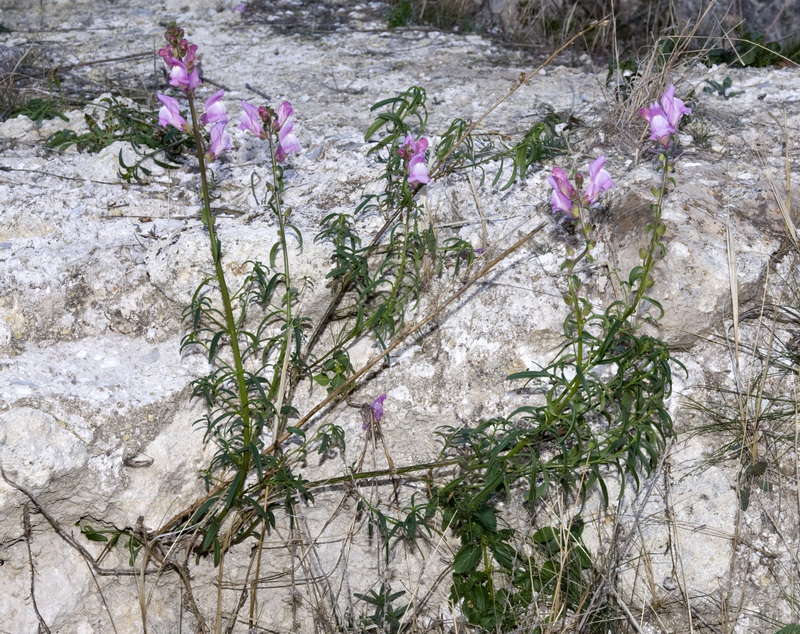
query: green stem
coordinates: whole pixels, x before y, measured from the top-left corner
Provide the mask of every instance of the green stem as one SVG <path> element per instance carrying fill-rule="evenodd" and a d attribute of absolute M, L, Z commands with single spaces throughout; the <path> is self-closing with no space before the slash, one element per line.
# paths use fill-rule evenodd
<path fill-rule="evenodd" d="M 288 245 L 286 237 L 286 219 L 282 211 L 280 194 L 282 190 L 281 178 L 278 174 L 278 168 L 272 135 L 268 135 L 272 169 L 273 189 L 272 202 L 279 224 L 279 236 L 283 260 L 283 269 L 285 292 L 285 307 L 284 311 L 285 333 L 281 351 L 281 363 L 276 397 L 275 416 L 273 424 L 273 439 L 279 438 L 282 434 L 284 425 L 281 413 L 286 395 L 292 336 L 292 297 Z"/>
<path fill-rule="evenodd" d="M 242 422 L 243 444 L 246 449 L 252 439 L 252 429 L 249 414 L 249 402 L 247 384 L 238 339 L 238 331 L 233 311 L 230 295 L 222 265 L 221 244 L 216 233 L 215 218 L 212 213 L 210 204 L 211 200 L 207 174 L 207 169 L 204 150 L 205 146 L 200 130 L 193 94 L 189 92 L 188 100 L 192 121 L 192 130 L 194 135 L 201 182 L 202 210 L 202 221 L 208 230 L 211 253 L 222 300 L 227 335 L 229 335 L 234 365 L 235 376 L 238 390 L 239 412 Z M 250 454 L 245 450 L 242 455 L 242 463 L 238 467 L 246 472 L 249 468 Z"/>
<path fill-rule="evenodd" d="M 591 244 L 587 236 L 587 241 L 581 253 L 571 260 L 569 267 L 569 273 L 567 277 L 568 291 L 572 305 L 571 308 L 575 318 L 576 330 L 576 345 L 577 349 L 575 363 L 579 370 L 583 370 L 583 331 L 585 322 L 578 292 L 579 285 L 579 281 L 574 272 L 575 267 L 578 262 L 583 260 L 591 248 Z M 582 209 L 578 212 L 582 215 Z"/>
<path fill-rule="evenodd" d="M 619 319 L 624 322 L 635 312 L 648 286 L 649 275 L 655 261 L 655 251 L 660 241 L 660 231 L 663 203 L 670 180 L 670 174 L 672 167 L 669 162 L 667 153 L 663 152 L 659 157 L 662 167 L 662 179 L 658 193 L 657 199 L 653 207 L 652 235 L 643 266 L 642 276 L 639 281 L 636 294 L 625 313 Z"/>
<path fill-rule="evenodd" d="M 278 169 L 272 134 L 268 138 L 270 150 L 273 192 L 271 201 L 279 223 L 279 236 L 283 258 L 285 297 L 285 335 L 282 345 L 279 381 L 274 375 L 270 391 L 270 399 L 277 397 L 273 427 L 273 436 L 272 453 L 278 453 L 281 445 L 275 441 L 283 432 L 284 425 L 281 413 L 287 389 L 288 372 L 292 334 L 291 322 L 292 318 L 292 299 L 288 249 L 288 242 L 286 238 L 286 220 L 282 211 L 280 194 L 282 190 L 282 184 Z M 251 586 L 248 624 L 252 629 L 254 624 L 258 593 L 258 585 L 262 561 L 265 535 L 269 526 L 265 523 L 258 542 L 255 573 Z M 263 491 L 264 509 L 268 508 L 271 487 L 268 482 Z M 274 391 L 277 382 L 277 396 Z"/>

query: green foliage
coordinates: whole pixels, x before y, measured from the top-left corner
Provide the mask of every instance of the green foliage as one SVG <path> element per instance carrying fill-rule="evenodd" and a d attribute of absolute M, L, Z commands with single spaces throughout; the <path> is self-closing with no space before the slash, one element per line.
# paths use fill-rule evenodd
<path fill-rule="evenodd" d="M 589 318 L 598 322 L 598 334 L 585 333 L 585 364 L 578 366 L 572 342 L 549 366 L 541 370 L 518 373 L 509 377 L 541 383 L 546 405 L 520 407 L 509 419 L 491 419 L 472 429 L 443 429 L 445 444 L 442 458 L 458 460 L 462 474 L 437 491 L 437 503 L 443 510 L 442 528 L 450 527 L 463 543 L 454 560 L 452 599 L 463 598 L 469 622 L 488 630 L 512 628 L 535 592 L 559 592 L 569 602 L 576 603 L 587 584 L 582 582 L 583 571 L 591 568 L 587 551 L 568 544 L 567 575 L 551 561 L 539 564 L 522 557 L 513 546 L 514 532 L 498 528 L 494 503 L 522 486 L 526 503 L 532 509 L 537 502 L 555 494 L 576 492 L 583 496 L 597 488 L 605 504 L 610 503 L 606 477 L 616 474 L 622 496 L 628 480 L 638 487 L 641 473 L 648 474 L 657 466 L 667 437 L 672 433 L 672 423 L 663 403 L 672 387 L 668 348 L 664 343 L 647 336 L 637 336 L 630 324 L 620 322 L 613 309 Z M 494 589 L 497 573 L 505 575 L 510 586 Z M 567 323 L 568 332 L 574 336 L 574 324 Z M 568 586 L 553 585 L 556 578 Z"/>
<path fill-rule="evenodd" d="M 327 387 L 329 392 L 343 384 L 354 371 L 347 350 L 342 348 L 338 348 L 333 351 L 332 356 L 322 363 L 322 372 L 313 376 L 313 380 L 320 385 Z"/>
<path fill-rule="evenodd" d="M 800 634 L 800 625 L 796 624 L 788 624 L 776 632 L 775 634 Z"/>
<path fill-rule="evenodd" d="M 500 141 L 495 136 L 471 134 L 468 122 L 459 118 L 455 118 L 443 135 L 436 149 L 436 158 L 440 161 L 442 173 L 452 173 L 477 168 L 481 174 L 481 184 L 485 182 L 487 165 L 491 164 L 496 168 L 491 183 L 496 187 L 504 177 L 506 181 L 499 187 L 502 192 L 524 178 L 531 165 L 538 162 L 548 160 L 562 153 L 567 146 L 566 133 L 576 121 L 571 119 L 564 119 L 551 111 L 540 121 L 534 123 L 518 142 L 510 145 Z M 510 169 L 510 175 L 504 174 Z"/>
<path fill-rule="evenodd" d="M 361 469 L 369 445 L 383 442 L 378 418 L 368 403 L 357 406 L 366 417 L 365 447 L 359 461 L 349 460 L 342 475 L 312 483 L 301 472 L 315 452 L 321 462 L 346 453 L 346 435 L 336 418 L 315 429 L 308 424 L 318 410 L 346 402 L 360 372 L 349 355 L 352 344 L 366 336 L 388 349 L 421 302 L 426 287 L 436 276 L 458 276 L 471 267 L 477 251 L 457 234 L 438 236 L 417 200 L 422 184 L 409 184 L 406 159 L 400 152 L 407 134 L 419 139 L 428 124 L 425 90 L 412 87 L 371 107 L 375 117 L 364 138 L 373 144 L 368 154 L 381 169 L 379 191 L 369 190 L 352 213 L 328 214 L 315 240 L 331 246 L 330 269 L 324 277 L 331 292 L 324 311 L 308 315 L 300 298 L 311 281 L 294 279 L 290 250 L 303 247 L 303 237 L 283 205 L 284 171 L 275 158 L 274 135 L 268 138 L 271 158 L 264 194 L 252 188 L 256 201 L 275 221 L 279 233 L 264 262 L 246 262 L 248 274 L 237 288 L 228 284 L 202 147 L 197 148 L 205 226 L 213 270 L 198 286 L 184 314 L 187 331 L 180 349 L 200 351 L 210 364 L 208 373 L 192 382 L 192 394 L 206 410 L 196 423 L 217 450 L 202 472 L 209 492 L 160 535 L 192 540 L 186 552 L 212 556 L 218 566 L 232 545 L 253 539 L 258 562 L 248 585 L 257 578 L 265 536 L 283 521 L 294 532 L 298 505 L 313 501 L 315 491 L 340 484 L 355 502 L 353 523 L 363 521 L 380 557 L 389 563 L 391 545 L 401 541 L 413 550 L 434 536 L 452 532 L 458 544 L 452 559 L 450 596 L 473 626 L 489 631 L 508 631 L 525 625 L 534 607 L 550 609 L 541 624 L 581 610 L 599 577 L 582 538 L 584 525 L 579 513 L 564 527 L 537 525 L 528 538 L 506 523 L 500 504 L 520 494 L 533 522 L 542 503 L 560 496 L 572 503 L 598 491 L 605 505 L 610 502 L 608 478 L 615 477 L 620 496 L 656 468 L 673 425 L 664 403 L 671 390 L 671 359 L 666 343 L 640 332 L 641 322 L 658 320 L 662 307 L 650 295 L 654 262 L 664 255 L 661 203 L 671 182 L 669 157 L 661 155 L 662 185 L 655 192 L 649 243 L 641 252 L 642 261 L 621 283 L 624 296 L 599 309 L 584 295 L 579 263 L 591 262 L 591 226 L 580 217 L 586 248 L 565 260 L 564 344 L 548 365 L 509 376 L 523 382 L 534 400 L 509 414 L 477 422 L 474 427 L 439 429 L 443 446 L 436 464 L 395 466 L 384 443 L 388 469 L 368 474 Z M 502 191 L 523 179 L 534 164 L 562 152 L 568 145 L 565 134 L 577 121 L 550 113 L 515 138 L 476 134 L 471 123 L 455 118 L 428 157 L 431 180 L 477 170 Z M 117 140 L 129 141 L 142 157 L 174 156 L 194 143 L 188 134 L 158 127 L 156 112 L 142 113 L 111 96 L 102 122 L 87 115 L 88 133 L 60 132 L 48 143 L 94 152 Z M 369 607 L 358 624 L 365 629 L 400 634 L 409 605 L 394 605 L 403 595 L 385 583 L 357 597 Z M 81 528 L 88 540 L 106 541 L 126 534 L 132 563 L 145 542 L 132 531 L 97 531 L 87 525 Z M 390 476 L 396 492 L 392 505 L 361 492 L 362 480 Z M 587 616 L 585 632 L 600 632 L 609 618 L 607 598 Z M 427 486 L 402 499 L 399 484 L 412 472 Z M 297 393 L 317 385 L 325 394 L 312 409 Z M 364 215 L 382 218 L 383 228 L 369 236 L 361 233 Z M 139 161 L 121 169 L 131 179 L 147 173 Z M 406 20 L 407 7 L 400 3 L 398 20 Z"/>
<path fill-rule="evenodd" d="M 765 42 L 763 34 L 743 30 L 740 26 L 734 32 L 734 37 L 727 39 L 733 43 L 732 48 L 716 48 L 711 50 L 706 54 L 705 63 L 709 67 L 715 64 L 726 64 L 730 66 L 744 68 L 749 67 L 758 68 L 771 66 L 783 62 L 785 57 L 797 63 L 800 58 L 798 46 L 792 47 L 783 53 L 781 46 L 776 42 Z"/>
<path fill-rule="evenodd" d="M 413 124 L 418 138 L 423 132 L 427 121 L 425 90 L 412 87 L 397 96 L 379 101 L 370 109 L 378 114 L 364 136 L 373 143 L 370 153 L 382 167 L 382 192 L 363 195 L 353 214 L 340 213 L 327 216 L 322 220 L 322 230 L 314 240 L 332 244 L 332 267 L 327 276 L 336 292 L 327 326 L 338 324 L 341 333 L 337 341 L 337 350 L 319 359 L 323 372 L 315 375 L 315 380 L 332 389 L 344 382 L 352 371 L 348 363 L 342 364 L 344 346 L 365 333 L 370 333 L 384 346 L 404 326 L 407 313 L 417 307 L 425 280 L 452 267 L 454 276 L 475 257 L 471 245 L 462 240 L 449 238 L 440 246 L 432 228 L 423 223 L 416 196 L 419 186 L 409 184 L 406 169 L 399 151 Z M 378 213 L 387 220 L 384 229 L 366 246 L 357 231 L 357 217 L 363 213 Z"/>
<path fill-rule="evenodd" d="M 470 5 L 462 0 L 438 0 L 434 2 L 419 2 L 419 0 L 391 0 L 387 21 L 388 28 L 406 27 L 415 24 L 431 26 L 438 29 L 468 32 L 474 30 L 473 21 L 479 9 L 479 5 Z"/>
<path fill-rule="evenodd" d="M 317 241 L 332 243 L 331 268 L 326 277 L 333 291 L 328 310 L 314 321 L 298 313 L 301 290 L 292 283 L 287 254 L 289 236 L 302 245 L 302 236 L 282 210 L 283 172 L 280 165 L 273 164 L 274 183 L 259 202 L 279 220 L 280 238 L 270 251 L 269 264 L 250 262 L 252 270 L 240 287 L 218 298 L 216 288 L 227 287 L 222 269 L 201 283 L 184 315 L 189 328 L 181 349 L 201 348 L 213 370 L 193 383 L 193 396 L 202 400 L 209 411 L 197 424 L 205 428 L 205 439 L 218 447 L 205 475 L 207 485 L 216 489 L 215 499 L 192 518 L 206 527 L 199 551 L 212 553 L 218 561 L 226 546 L 269 529 L 275 522 L 275 508 L 281 505 L 288 509 L 298 500 L 311 500 L 312 494 L 307 482 L 295 473 L 293 465 L 305 457 L 309 443 L 317 443 L 317 451 L 325 458 L 345 449 L 345 437 L 340 427 L 330 424 L 308 439 L 303 429 L 286 424 L 287 418 L 296 414 L 290 400 L 282 400 L 302 379 L 311 379 L 330 393 L 344 386 L 354 373 L 347 346 L 368 333 L 384 346 L 403 327 L 406 314 L 418 304 L 425 277 L 469 266 L 475 254 L 470 243 L 449 238 L 441 248 L 432 229 L 421 227 L 415 193 L 398 150 L 409 131 L 409 121 L 423 129 L 426 121 L 424 90 L 415 88 L 375 104 L 376 118 L 366 137 L 376 137 L 371 153 L 383 168 L 383 192 L 364 196 L 354 214 L 332 214 L 324 219 Z M 386 545 L 392 539 L 416 539 L 420 529 L 430 520 L 420 508 L 413 507 L 404 519 L 392 519 L 361 501 Z M 386 232 L 366 245 L 357 228 L 358 213 L 378 212 L 387 217 Z M 267 431 L 286 431 L 298 441 L 294 452 L 272 452 L 262 439 Z M 235 512 L 239 529 L 234 534 L 222 535 L 225 518 Z M 334 346 L 318 352 L 324 332 L 333 333 Z M 215 260 L 220 259 L 220 245 L 211 247 Z M 233 473 L 233 478 L 222 480 L 222 473 Z M 270 493 L 268 501 L 262 500 L 265 489 Z"/>
<path fill-rule="evenodd" d="M 460 465 L 456 476 L 433 490 L 432 500 L 442 511 L 442 530 L 453 530 L 461 545 L 453 560 L 451 600 L 461 602 L 469 622 L 485 630 L 506 630 L 516 628 L 534 600 L 552 607 L 551 613 L 558 613 L 561 607 L 576 611 L 591 583 L 591 557 L 579 541 L 582 523 L 578 522 L 569 529 L 570 539 L 557 540 L 554 528 L 539 529 L 533 542 L 551 558 L 524 557 L 515 544 L 516 532 L 499 524 L 496 506 L 520 488 L 532 513 L 540 501 L 559 495 L 584 497 L 597 489 L 606 505 L 611 501 L 606 479 L 615 475 L 621 497 L 630 482 L 638 489 L 641 476 L 651 474 L 660 461 L 666 441 L 674 429 L 665 405 L 672 383 L 669 348 L 664 342 L 639 332 L 639 307 L 649 305 L 660 318 L 661 306 L 646 293 L 654 285 L 650 273 L 656 260 L 664 254 L 661 207 L 670 179 L 671 166 L 665 153 L 660 159 L 663 176 L 661 187 L 654 190 L 656 201 L 651 207 L 650 244 L 641 251 L 642 262 L 622 282 L 624 297 L 599 311 L 581 294 L 582 282 L 575 265 L 591 258 L 591 227 L 579 218 L 587 241 L 584 250 L 563 263 L 567 273 L 567 292 L 563 295 L 569 312 L 564 323 L 565 343 L 548 366 L 510 375 L 511 380 L 526 380 L 538 397 L 538 403 L 520 407 L 507 418 L 492 418 L 473 428 L 444 428 L 439 432 L 444 442 L 441 461 Z M 589 627 L 600 632 L 607 615 L 604 607 Z"/>
<path fill-rule="evenodd" d="M 128 555 L 128 562 L 130 566 L 134 566 L 139 554 L 144 546 L 141 538 L 135 536 L 131 530 L 123 530 L 112 527 L 97 530 L 87 523 L 82 524 L 80 519 L 76 524 L 80 529 L 82 533 L 89 541 L 106 544 L 105 551 L 109 551 L 119 544 L 120 540 L 124 540 L 124 547 L 127 551 Z"/>
<path fill-rule="evenodd" d="M 22 115 L 29 117 L 33 122 L 39 123 L 44 120 L 59 118 L 66 122 L 70 120 L 64 114 L 62 110 L 63 104 L 60 100 L 52 97 L 44 98 L 37 97 L 29 100 L 23 105 L 11 109 L 7 118 L 11 118 Z"/>
<path fill-rule="evenodd" d="M 387 21 L 387 25 L 390 29 L 407 26 L 411 23 L 413 15 L 413 10 L 410 0 L 399 0 L 391 9 Z"/>
<path fill-rule="evenodd" d="M 70 129 L 63 129 L 51 135 L 44 144 L 48 147 L 63 150 L 73 146 L 80 152 L 96 153 L 117 141 L 128 141 L 139 158 L 131 165 L 126 165 L 121 152 L 119 158 L 120 167 L 119 176 L 127 182 L 144 180 L 152 173 L 144 165 L 145 160 L 149 158 L 157 165 L 166 169 L 173 169 L 178 167 L 171 162 L 177 159 L 183 149 L 193 149 L 193 138 L 172 127 L 164 128 L 158 125 L 158 111 L 145 111 L 116 95 L 100 99 L 99 107 L 103 113 L 103 118 L 99 120 L 87 112 L 84 116 L 89 131 L 79 134 Z"/>
<path fill-rule="evenodd" d="M 361 624 L 365 631 L 371 631 L 384 632 L 388 634 L 398 634 L 410 630 L 410 624 L 401 625 L 401 621 L 409 606 L 394 607 L 393 603 L 406 593 L 404 591 L 392 592 L 390 584 L 383 582 L 378 591 L 371 590 L 366 594 L 353 593 L 356 598 L 373 607 L 374 611 L 371 615 L 365 616 L 361 619 Z"/>
<path fill-rule="evenodd" d="M 704 81 L 709 85 L 703 88 L 703 92 L 709 94 L 713 94 L 715 93 L 726 100 L 744 94 L 744 91 L 732 91 L 728 90 L 732 87 L 732 79 L 727 75 L 721 83 L 708 79 Z"/>
<path fill-rule="evenodd" d="M 544 526 L 532 535 L 533 555 L 526 555 L 519 547 L 520 536 L 511 528 L 502 526 L 497 505 L 508 498 L 521 479 L 531 478 L 535 488 L 548 471 L 540 471 L 536 462 L 525 464 L 531 455 L 526 454 L 516 462 L 508 458 L 524 442 L 514 425 L 508 421 L 496 419 L 481 424 L 475 429 L 445 429 L 440 432 L 445 440 L 445 456 L 459 455 L 460 475 L 434 491 L 431 501 L 442 512 L 441 529 L 454 532 L 461 544 L 452 562 L 451 600 L 460 604 L 469 622 L 485 631 L 509 631 L 523 622 L 535 599 L 538 605 L 559 603 L 574 611 L 580 607 L 592 582 L 592 559 L 581 540 L 584 523 L 577 516 L 566 531 Z M 545 495 L 545 488 L 539 487 L 539 496 Z"/>

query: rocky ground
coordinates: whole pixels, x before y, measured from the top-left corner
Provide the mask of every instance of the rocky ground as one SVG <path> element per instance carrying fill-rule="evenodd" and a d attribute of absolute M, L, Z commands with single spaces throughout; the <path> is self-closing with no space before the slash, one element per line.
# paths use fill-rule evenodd
<path fill-rule="evenodd" d="M 180 354 L 183 309 L 209 265 L 191 164 L 170 171 L 154 165 L 145 184 L 118 179 L 119 157 L 134 158 L 128 144 L 118 142 L 96 153 L 45 149 L 44 140 L 62 128 L 86 131 L 86 117 L 112 88 L 154 93 L 166 86 L 157 50 L 167 21 L 177 19 L 200 49 L 208 92 L 224 86 L 229 111 L 238 113 L 240 99 L 292 100 L 303 152 L 289 162 L 287 202 L 307 240 L 292 256 L 297 274 L 319 279 L 330 252 L 312 240 L 322 218 L 334 211 L 352 211 L 379 170 L 364 140 L 372 104 L 416 84 L 425 88 L 429 101 L 429 135 L 440 134 L 454 117 L 476 119 L 509 90 L 518 76 L 542 62 L 483 38 L 422 29 L 385 30 L 381 3 L 249 6 L 242 12 L 217 2 L 40 3 L 35 7 L 11 0 L 0 11 L 2 58 L 60 70 L 61 84 L 89 96 L 89 104 L 39 124 L 23 116 L 0 122 L 0 458 L 7 480 L 0 487 L 0 632 L 35 632 L 43 620 L 53 631 L 87 633 L 142 631 L 136 576 L 94 576 L 69 539 L 98 556 L 102 549 L 79 535 L 76 522 L 155 527 L 203 492 L 197 473 L 210 459 L 194 421 L 203 413 L 189 398 L 189 382 L 207 368 L 201 357 Z M 675 393 L 669 403 L 678 431 L 659 476 L 618 510 L 621 525 L 636 527 L 617 593 L 629 610 L 632 632 L 772 632 L 798 618 L 798 502 L 796 436 L 797 366 L 791 354 L 800 324 L 796 250 L 779 205 L 792 206 L 785 187 L 797 169 L 797 134 L 800 127 L 800 71 L 793 67 L 740 70 L 699 66 L 669 69 L 680 95 L 692 93 L 693 127 L 682 134 L 675 190 L 665 205 L 667 255 L 656 270 L 656 296 L 667 311 L 658 331 L 687 371 L 675 370 Z M 521 183 L 505 191 L 456 176 L 430 184 L 424 193 L 431 220 L 443 234 L 461 236 L 480 248 L 508 244 L 544 220 L 549 226 L 441 320 L 437 330 L 405 347 L 392 364 L 364 385 L 362 400 L 386 392 L 385 440 L 397 465 L 435 458 L 437 426 L 465 424 L 511 411 L 523 398 L 503 381 L 508 374 L 545 362 L 560 345 L 563 311 L 558 267 L 564 255 L 563 231 L 549 213 L 548 164 L 534 168 Z M 657 177 L 654 160 L 645 150 L 645 123 L 606 89 L 604 64 L 569 50 L 489 115 L 480 127 L 515 137 L 550 110 L 570 114 L 584 123 L 573 153 L 557 160 L 567 168 L 582 167 L 601 152 L 617 185 L 598 225 L 598 269 L 627 271 L 635 262 L 644 233 L 649 192 Z M 214 167 L 222 213 L 219 224 L 231 275 L 247 260 L 264 259 L 277 234 L 274 221 L 259 210 L 250 193 L 251 174 L 263 179 L 264 153 L 252 138 L 232 128 L 233 148 Z M 303 518 L 310 535 L 321 544 L 316 565 L 337 582 L 344 604 L 377 582 L 371 546 L 355 541 L 343 572 L 340 560 L 347 526 L 326 525 L 338 498 L 321 495 Z M 313 583 L 292 581 L 275 550 L 262 623 L 270 631 L 314 631 Z M 741 461 L 713 459 L 741 423 L 698 434 L 697 430 L 739 403 L 756 420 L 761 471 L 742 477 Z M 150 632 L 177 632 L 183 615 L 179 585 L 166 572 L 148 581 Z M 384 573 L 409 593 L 434 584 L 435 574 L 410 559 Z M 213 621 L 216 572 L 208 561 L 193 569 L 196 598 Z M 757 349 L 771 348 L 785 361 L 785 372 L 759 394 Z M 599 509 L 592 514 L 590 548 L 600 549 L 614 518 Z M 444 603 L 427 606 L 426 627 L 451 628 L 454 612 Z M 358 447 L 362 431 L 358 410 L 346 408 L 336 418 Z M 703 91 L 707 78 L 720 82 L 730 76 L 736 96 Z M 615 292 L 610 276 L 596 275 L 593 290 L 599 300 Z M 741 319 L 741 353 L 737 368 L 732 324 L 735 309 Z M 360 229 L 375 232 L 384 219 L 368 213 L 359 219 Z M 327 291 L 322 281 L 306 302 L 309 311 Z M 363 343 L 352 356 L 363 363 L 375 349 Z M 729 389 L 756 396 L 738 401 Z M 228 573 L 233 588 L 238 570 L 234 562 Z"/>

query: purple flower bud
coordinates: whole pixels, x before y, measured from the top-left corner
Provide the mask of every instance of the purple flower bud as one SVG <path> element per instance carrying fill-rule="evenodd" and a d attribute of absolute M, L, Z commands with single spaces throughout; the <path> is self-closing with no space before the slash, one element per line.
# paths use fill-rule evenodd
<path fill-rule="evenodd" d="M 157 53 L 165 62 L 171 70 L 175 64 L 180 62 L 180 60 L 172 56 L 172 49 L 162 48 Z"/>
<path fill-rule="evenodd" d="M 176 45 L 175 33 L 170 34 L 169 28 L 166 35 L 168 41 L 173 44 L 172 48 L 163 48 L 158 51 L 158 55 L 162 57 L 169 68 L 170 84 L 180 89 L 187 94 L 194 91 L 201 82 L 199 75 L 199 70 L 196 65 L 196 57 L 197 45 L 189 45 L 187 40 L 183 39 Z"/>
<path fill-rule="evenodd" d="M 181 51 L 186 53 L 183 59 L 186 66 L 190 71 L 195 68 L 196 62 L 196 53 L 199 46 L 195 44 L 189 45 L 186 40 L 182 40 L 181 45 Z"/>

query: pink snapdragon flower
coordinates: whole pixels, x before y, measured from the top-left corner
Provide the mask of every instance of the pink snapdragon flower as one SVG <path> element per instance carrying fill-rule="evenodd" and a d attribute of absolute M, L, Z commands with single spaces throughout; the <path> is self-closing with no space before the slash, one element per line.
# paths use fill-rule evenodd
<path fill-rule="evenodd" d="M 157 97 L 163 105 L 159 112 L 159 125 L 166 127 L 170 125 L 185 132 L 189 132 L 191 127 L 187 120 L 180 114 L 180 108 L 178 100 L 167 95 L 157 94 Z"/>
<path fill-rule="evenodd" d="M 408 180 L 409 184 L 413 184 L 417 183 L 424 184 L 430 182 L 427 165 L 425 163 L 426 153 L 428 145 L 427 139 L 423 137 L 416 141 L 414 139 L 410 132 L 405 139 L 398 153 L 406 162 L 409 175 Z"/>
<path fill-rule="evenodd" d="M 273 124 L 276 131 L 280 131 L 284 126 L 288 120 L 294 113 L 293 107 L 289 101 L 283 101 L 278 108 L 276 120 Z"/>
<path fill-rule="evenodd" d="M 241 101 L 243 112 L 240 121 L 240 128 L 253 134 L 263 140 L 266 140 L 267 134 L 264 128 L 263 120 L 260 116 L 259 109 L 246 101 Z"/>
<path fill-rule="evenodd" d="M 293 122 L 286 122 L 280 129 L 278 133 L 279 145 L 276 153 L 276 157 L 279 163 L 282 163 L 290 153 L 300 153 L 301 147 L 298 139 L 293 132 Z"/>
<path fill-rule="evenodd" d="M 206 153 L 206 158 L 211 162 L 215 161 L 222 152 L 231 148 L 231 137 L 225 130 L 225 122 L 214 123 L 210 130 L 210 142 L 209 147 Z"/>
<path fill-rule="evenodd" d="M 205 111 L 200 120 L 203 125 L 219 123 L 228 123 L 228 118 L 225 106 L 221 100 L 224 95 L 224 90 L 220 90 L 205 101 Z"/>
<path fill-rule="evenodd" d="M 190 70 L 182 61 L 175 61 L 170 70 L 170 85 L 178 88 L 187 93 L 194 91 L 201 82 L 198 69 L 196 66 Z"/>
<path fill-rule="evenodd" d="M 295 113 L 289 101 L 282 102 L 278 109 L 277 113 L 269 107 L 256 107 L 246 101 L 242 101 L 243 113 L 240 120 L 240 129 L 250 132 L 263 140 L 267 139 L 268 131 L 273 131 L 277 136 L 278 147 L 276 151 L 276 160 L 281 163 L 292 153 L 299 153 L 301 149 L 300 143 L 293 131 L 293 122 L 288 119 Z"/>
<path fill-rule="evenodd" d="M 663 109 L 666 114 L 669 124 L 677 130 L 680 120 L 684 114 L 692 114 L 692 109 L 685 106 L 684 102 L 674 97 L 675 87 L 671 84 L 666 90 L 662 96 L 660 101 Z"/>
<path fill-rule="evenodd" d="M 196 62 L 197 45 L 191 44 L 183 37 L 184 31 L 172 21 L 165 32 L 165 38 L 170 45 L 158 51 L 158 55 L 162 58 L 170 69 L 170 84 L 181 89 L 192 103 L 194 91 L 201 82 Z M 217 159 L 221 153 L 231 147 L 231 137 L 224 129 L 228 119 L 225 106 L 222 100 L 225 93 L 220 89 L 205 101 L 205 113 L 200 118 L 201 125 L 211 125 L 209 146 L 206 152 L 206 157 L 210 163 Z M 178 100 L 167 95 L 157 94 L 163 106 L 159 112 L 159 124 L 165 128 L 170 125 L 187 133 L 192 133 L 192 126 L 181 114 Z"/>
<path fill-rule="evenodd" d="M 571 212 L 573 206 L 573 202 L 577 197 L 577 191 L 570 182 L 566 173 L 561 167 L 555 167 L 547 180 L 553 188 L 551 199 L 551 204 L 553 211 L 562 211 L 567 213 Z"/>
<path fill-rule="evenodd" d="M 650 123 L 650 140 L 656 141 L 664 148 L 668 147 L 671 135 L 675 133 L 675 128 L 670 126 L 666 114 L 659 104 L 655 103 L 648 107 L 640 109 L 640 114 Z"/>
<path fill-rule="evenodd" d="M 581 210 L 590 207 L 596 202 L 603 191 L 607 191 L 615 186 L 609 174 L 603 167 L 606 159 L 601 155 L 588 166 L 589 176 L 589 183 L 581 193 L 570 181 L 565 171 L 559 167 L 554 168 L 547 180 L 553 188 L 551 196 L 551 205 L 553 212 L 563 212 L 577 218 Z M 584 183 L 584 177 L 579 171 L 574 178 L 579 187 Z"/>
<path fill-rule="evenodd" d="M 683 101 L 674 97 L 675 87 L 671 84 L 662 95 L 659 103 L 654 103 L 649 107 L 641 108 L 639 112 L 650 124 L 650 140 L 657 141 L 665 150 L 669 145 L 671 136 L 676 133 L 681 119 L 684 114 L 691 114 L 691 108 L 686 107 Z"/>
<path fill-rule="evenodd" d="M 614 187 L 614 184 L 608 172 L 603 168 L 606 158 L 602 155 L 589 165 L 589 184 L 584 191 L 583 196 L 585 204 L 590 206 L 596 202 L 601 192 L 606 191 Z"/>
<path fill-rule="evenodd" d="M 210 144 L 206 154 L 207 159 L 212 163 L 224 151 L 231 148 L 231 137 L 224 129 L 228 120 L 224 106 L 220 101 L 225 92 L 221 90 L 206 101 L 206 113 L 200 117 L 203 124 L 213 124 L 210 130 Z M 188 121 L 181 116 L 178 99 L 165 95 L 157 94 L 157 98 L 162 102 L 163 106 L 159 113 L 159 123 L 163 128 L 171 125 L 187 133 L 191 133 L 191 126 Z"/>

